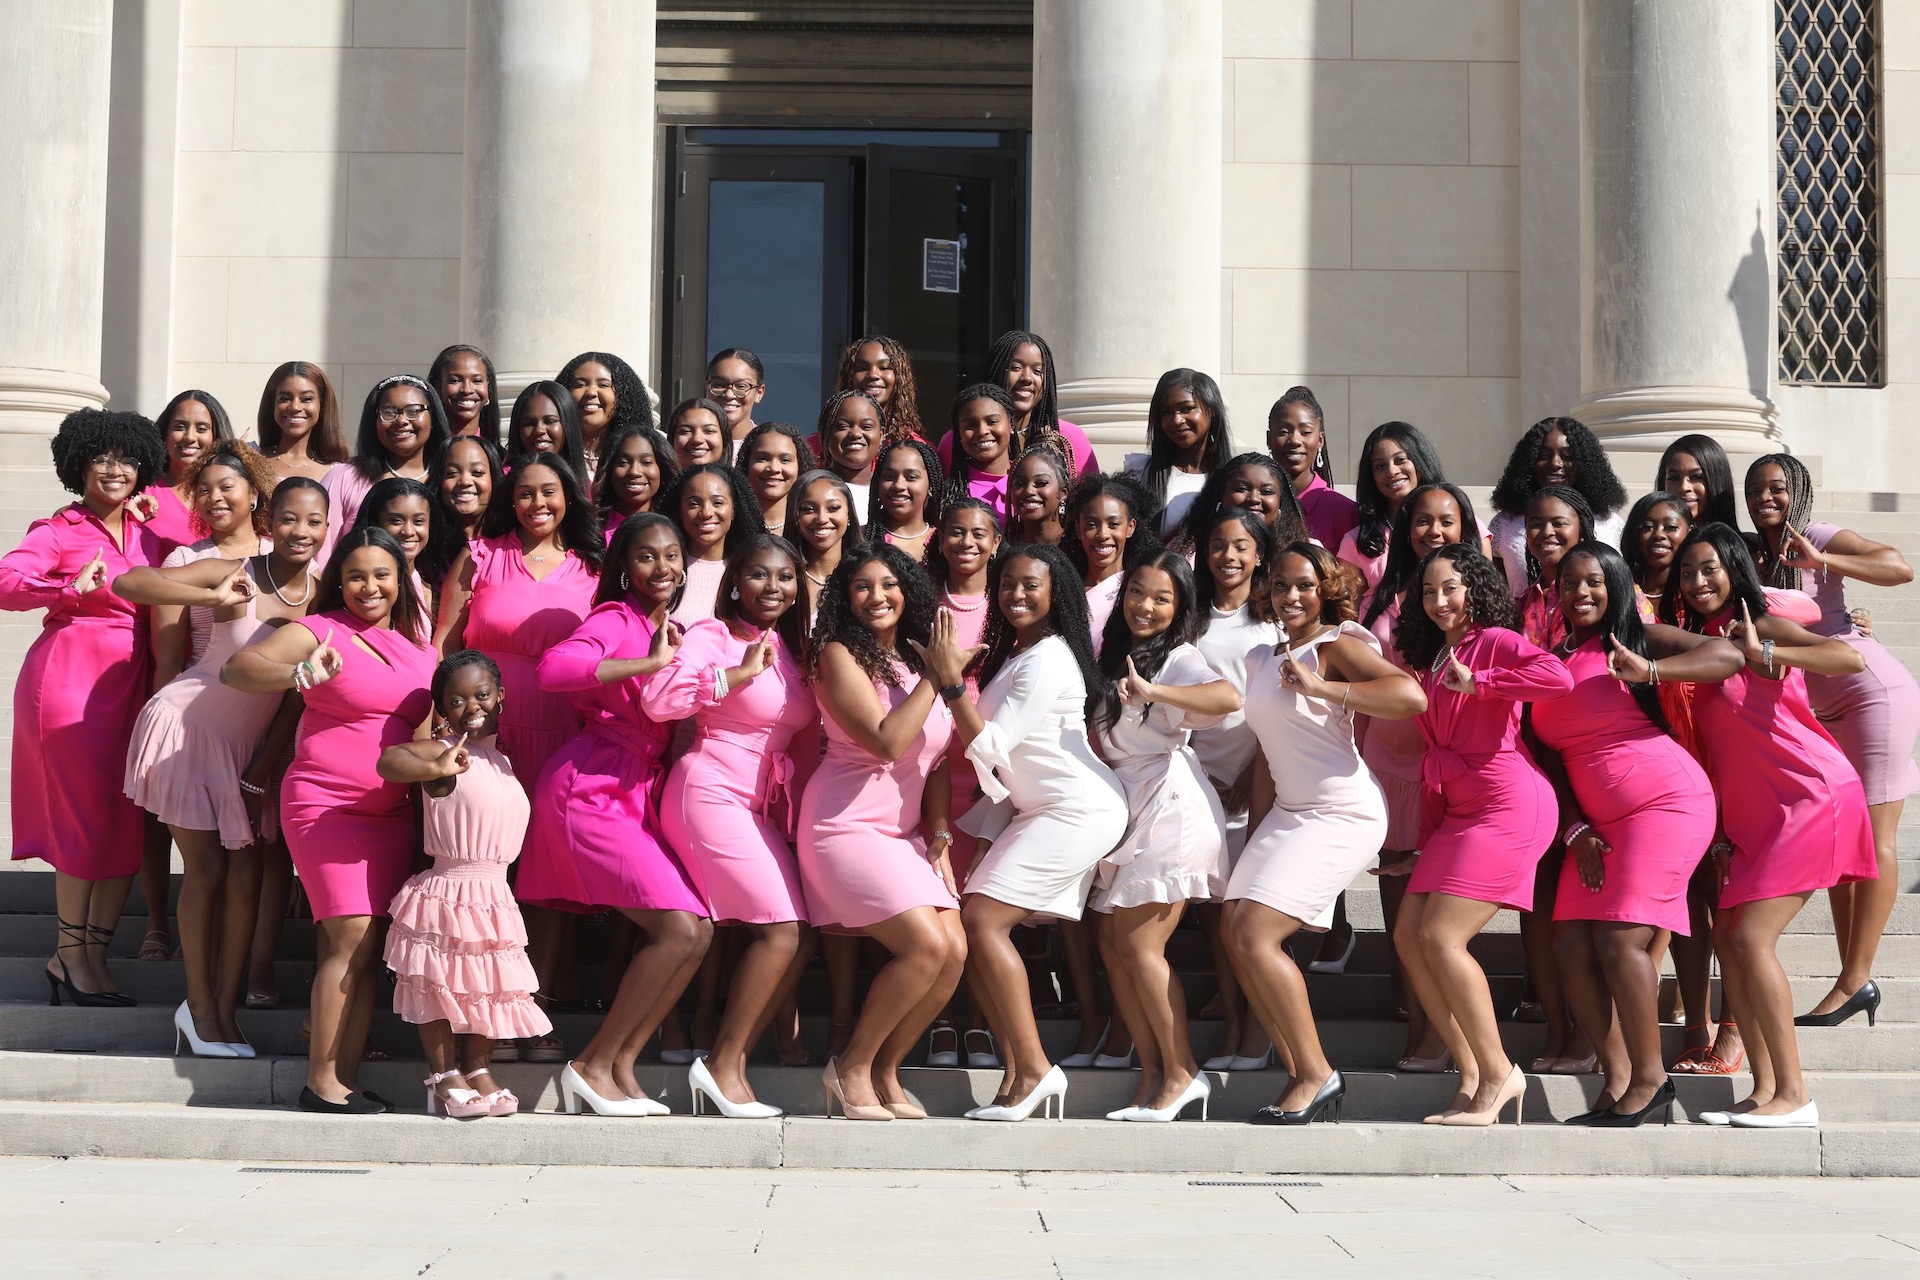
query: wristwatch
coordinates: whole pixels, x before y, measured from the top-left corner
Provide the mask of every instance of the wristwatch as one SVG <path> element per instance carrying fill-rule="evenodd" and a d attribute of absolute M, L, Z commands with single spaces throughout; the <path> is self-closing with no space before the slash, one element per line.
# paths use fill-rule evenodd
<path fill-rule="evenodd" d="M 954 702 L 965 695 L 966 687 L 964 683 L 943 686 L 939 690 L 939 695 L 945 702 L 950 703 Z"/>

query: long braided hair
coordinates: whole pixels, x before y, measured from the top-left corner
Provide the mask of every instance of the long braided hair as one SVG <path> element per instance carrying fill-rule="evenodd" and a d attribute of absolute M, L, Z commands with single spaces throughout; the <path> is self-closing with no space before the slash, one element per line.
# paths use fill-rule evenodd
<path fill-rule="evenodd" d="M 1745 479 L 1746 486 L 1750 492 L 1760 468 L 1771 465 L 1780 468 L 1788 486 L 1789 504 L 1787 523 L 1796 531 L 1803 532 L 1812 512 L 1814 498 L 1811 475 L 1803 462 L 1789 454 L 1775 453 L 1760 456 L 1748 468 Z M 1761 539 L 1759 566 L 1763 584 L 1777 588 L 1800 590 L 1802 577 L 1801 570 L 1785 562 L 1782 552 L 1771 549 L 1763 535 Z M 1784 533 L 1780 545 L 1783 550 L 1786 544 Z"/>
<path fill-rule="evenodd" d="M 1044 338 L 1032 331 L 1012 330 L 1000 335 L 989 351 L 986 379 L 1004 387 L 1021 346 L 1032 346 L 1038 351 L 1042 370 L 1042 387 L 1023 429 L 1016 421 L 1012 452 L 1018 455 L 1040 445 L 1049 445 L 1069 461 L 1069 479 L 1079 464 L 1070 444 L 1060 432 L 1057 404 L 1057 377 L 1052 352 Z"/>
<path fill-rule="evenodd" d="M 924 434 L 917 403 L 917 385 L 910 354 L 900 342 L 886 335 L 868 335 L 854 339 L 844 351 L 836 374 L 836 387 L 843 392 L 855 389 L 855 369 L 861 349 L 868 344 L 877 345 L 890 363 L 895 375 L 894 387 L 886 405 L 880 408 L 884 444 Z"/>

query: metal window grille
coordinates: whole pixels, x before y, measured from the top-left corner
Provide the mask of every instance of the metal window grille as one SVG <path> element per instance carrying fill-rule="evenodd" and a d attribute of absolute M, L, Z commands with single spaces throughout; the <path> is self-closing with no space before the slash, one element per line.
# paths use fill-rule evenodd
<path fill-rule="evenodd" d="M 1776 54 L 1778 335 L 1781 379 L 1786 383 L 1876 387 L 1884 382 L 1879 59 L 1875 0 L 1775 0 Z"/>

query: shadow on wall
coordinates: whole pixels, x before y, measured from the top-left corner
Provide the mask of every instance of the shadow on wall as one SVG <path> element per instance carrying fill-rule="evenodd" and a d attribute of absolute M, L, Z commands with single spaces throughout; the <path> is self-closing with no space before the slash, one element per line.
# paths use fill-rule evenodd
<path fill-rule="evenodd" d="M 1775 337 L 1776 317 L 1772 286 L 1774 263 L 1764 232 L 1765 209 L 1757 209 L 1756 226 L 1747 253 L 1736 268 L 1727 295 L 1734 309 L 1746 358 L 1749 392 L 1759 398 L 1768 398 Z"/>

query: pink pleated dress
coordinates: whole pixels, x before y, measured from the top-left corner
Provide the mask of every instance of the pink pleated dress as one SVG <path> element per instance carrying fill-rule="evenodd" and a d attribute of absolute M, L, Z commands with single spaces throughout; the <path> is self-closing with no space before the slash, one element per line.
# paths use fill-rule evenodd
<path fill-rule="evenodd" d="M 953 740 L 953 721 L 947 706 L 937 698 L 918 736 L 898 761 L 886 762 L 855 743 L 829 712 L 823 716 L 827 752 L 807 784 L 799 814 L 798 862 L 812 924 L 841 931 L 860 930 L 923 906 L 955 910 L 959 903 L 928 860 L 922 806 L 927 778 Z M 906 701 L 923 677 L 900 668 L 898 688 L 874 681 L 876 693 L 889 713 Z"/>
<path fill-rule="evenodd" d="M 418 845 L 408 787 L 379 778 L 376 761 L 386 748 L 411 739 L 432 708 L 429 689 L 438 658 L 431 646 L 388 628 L 371 625 L 343 608 L 286 625 L 302 626 L 319 639 L 331 632 L 344 666 L 336 676 L 306 691 L 295 751 L 281 788 L 281 830 L 316 919 L 386 914 L 395 893 L 409 875 Z"/>
<path fill-rule="evenodd" d="M 1694 685 L 1693 713 L 1707 747 L 1713 783 L 1721 799 L 1721 826 L 1734 851 L 1718 903 L 1722 909 L 1877 878 L 1878 865 L 1865 789 L 1857 772 L 1812 707 L 1804 673 L 1789 668 L 1782 680 L 1768 680 L 1745 667 L 1724 683 Z M 1708 634 L 1722 635 L 1733 616 L 1727 612 L 1707 625 Z"/>
<path fill-rule="evenodd" d="M 531 1038 L 552 1031 L 551 1022 L 532 997 L 538 981 L 525 949 L 528 936 L 507 879 L 507 869 L 519 855 L 529 821 L 529 800 L 495 737 L 466 743 L 470 764 L 447 795 L 437 798 L 421 787 L 424 846 L 434 865 L 406 880 L 393 899 L 383 960 L 395 975 L 394 1012 L 409 1024 L 448 1021 L 452 1033 L 503 1039 Z"/>
<path fill-rule="evenodd" d="M 538 679 L 545 692 L 567 694 L 585 727 L 550 758 L 532 791 L 532 817 L 515 889 L 523 903 L 589 913 L 605 909 L 682 911 L 705 917 L 706 901 L 660 831 L 657 817 L 663 758 L 673 727 L 650 718 L 641 703 L 641 679 L 601 684 L 595 674 L 601 660 L 642 658 L 650 651 L 654 630 L 646 616 L 624 600 L 598 605 L 570 637 L 553 647 L 539 664 Z"/>
<path fill-rule="evenodd" d="M 1361 716 L 1358 729 L 1362 755 L 1379 784 L 1387 804 L 1388 828 L 1383 849 L 1403 852 L 1418 849 L 1426 816 L 1426 789 L 1422 775 L 1427 743 L 1417 718 L 1390 720 Z M 1403 603 L 1397 599 L 1390 602 L 1369 628 L 1380 644 L 1384 657 L 1411 674 L 1393 638 Z"/>
<path fill-rule="evenodd" d="M 1540 742 L 1560 754 L 1583 818 L 1612 849 L 1605 857 L 1605 883 L 1598 892 L 1586 888 L 1570 858 L 1559 879 L 1553 919 L 1624 922 L 1690 934 L 1687 884 L 1712 841 L 1716 820 L 1709 781 L 1692 754 L 1645 715 L 1627 686 L 1608 673 L 1604 636 L 1580 645 L 1564 662 L 1574 686 L 1564 697 L 1534 705 L 1531 723 Z"/>
<path fill-rule="evenodd" d="M 779 643 L 772 666 L 716 699 L 718 675 L 740 664 L 755 641 L 736 636 L 725 621 L 710 618 L 689 628 L 672 664 L 644 682 L 641 705 L 658 722 L 692 719 L 696 728 L 690 748 L 672 767 L 661 798 L 661 831 L 700 891 L 715 922 L 761 924 L 808 919 L 792 842 L 799 797 L 794 788 L 795 762 L 789 750 L 796 734 L 820 714 L 795 656 Z"/>
<path fill-rule="evenodd" d="M 111 581 L 132 567 L 158 565 L 161 545 L 153 531 L 130 517 L 123 520 L 124 549 L 90 509 L 78 502 L 31 524 L 19 544 L 0 559 L 0 608 L 16 611 L 45 609 L 41 632 L 26 653 L 14 688 L 10 784 L 13 860 L 42 859 L 62 873 L 93 882 L 132 875 L 140 868 L 144 818 L 139 807 L 124 795 L 123 784 L 131 733 L 149 694 L 152 675 L 147 610 L 113 594 Z M 108 585 L 82 595 L 69 585 L 98 552 L 104 560 Z"/>
<path fill-rule="evenodd" d="M 213 621 L 205 651 L 193 665 L 149 699 L 135 726 L 127 758 L 123 790 L 135 803 L 167 825 L 187 830 L 216 832 L 223 847 L 240 850 L 257 839 L 239 782 L 282 702 L 283 694 L 243 692 L 220 683 L 219 672 L 229 656 L 271 634 L 277 624 L 256 618 L 253 600 L 248 600 L 241 615 L 228 621 Z"/>
<path fill-rule="evenodd" d="M 1476 689 L 1468 695 L 1446 688 L 1434 672 L 1418 673 L 1429 707 L 1414 720 L 1423 741 L 1422 776 L 1425 804 L 1419 858 L 1407 887 L 1410 893 L 1442 893 L 1520 910 L 1532 910 L 1536 865 L 1558 832 L 1558 808 L 1554 790 L 1519 739 L 1522 703 L 1535 703 L 1535 715 L 1573 688 L 1573 679 L 1560 661 L 1508 629 L 1487 628 L 1468 632 L 1453 654 L 1473 672 Z"/>

